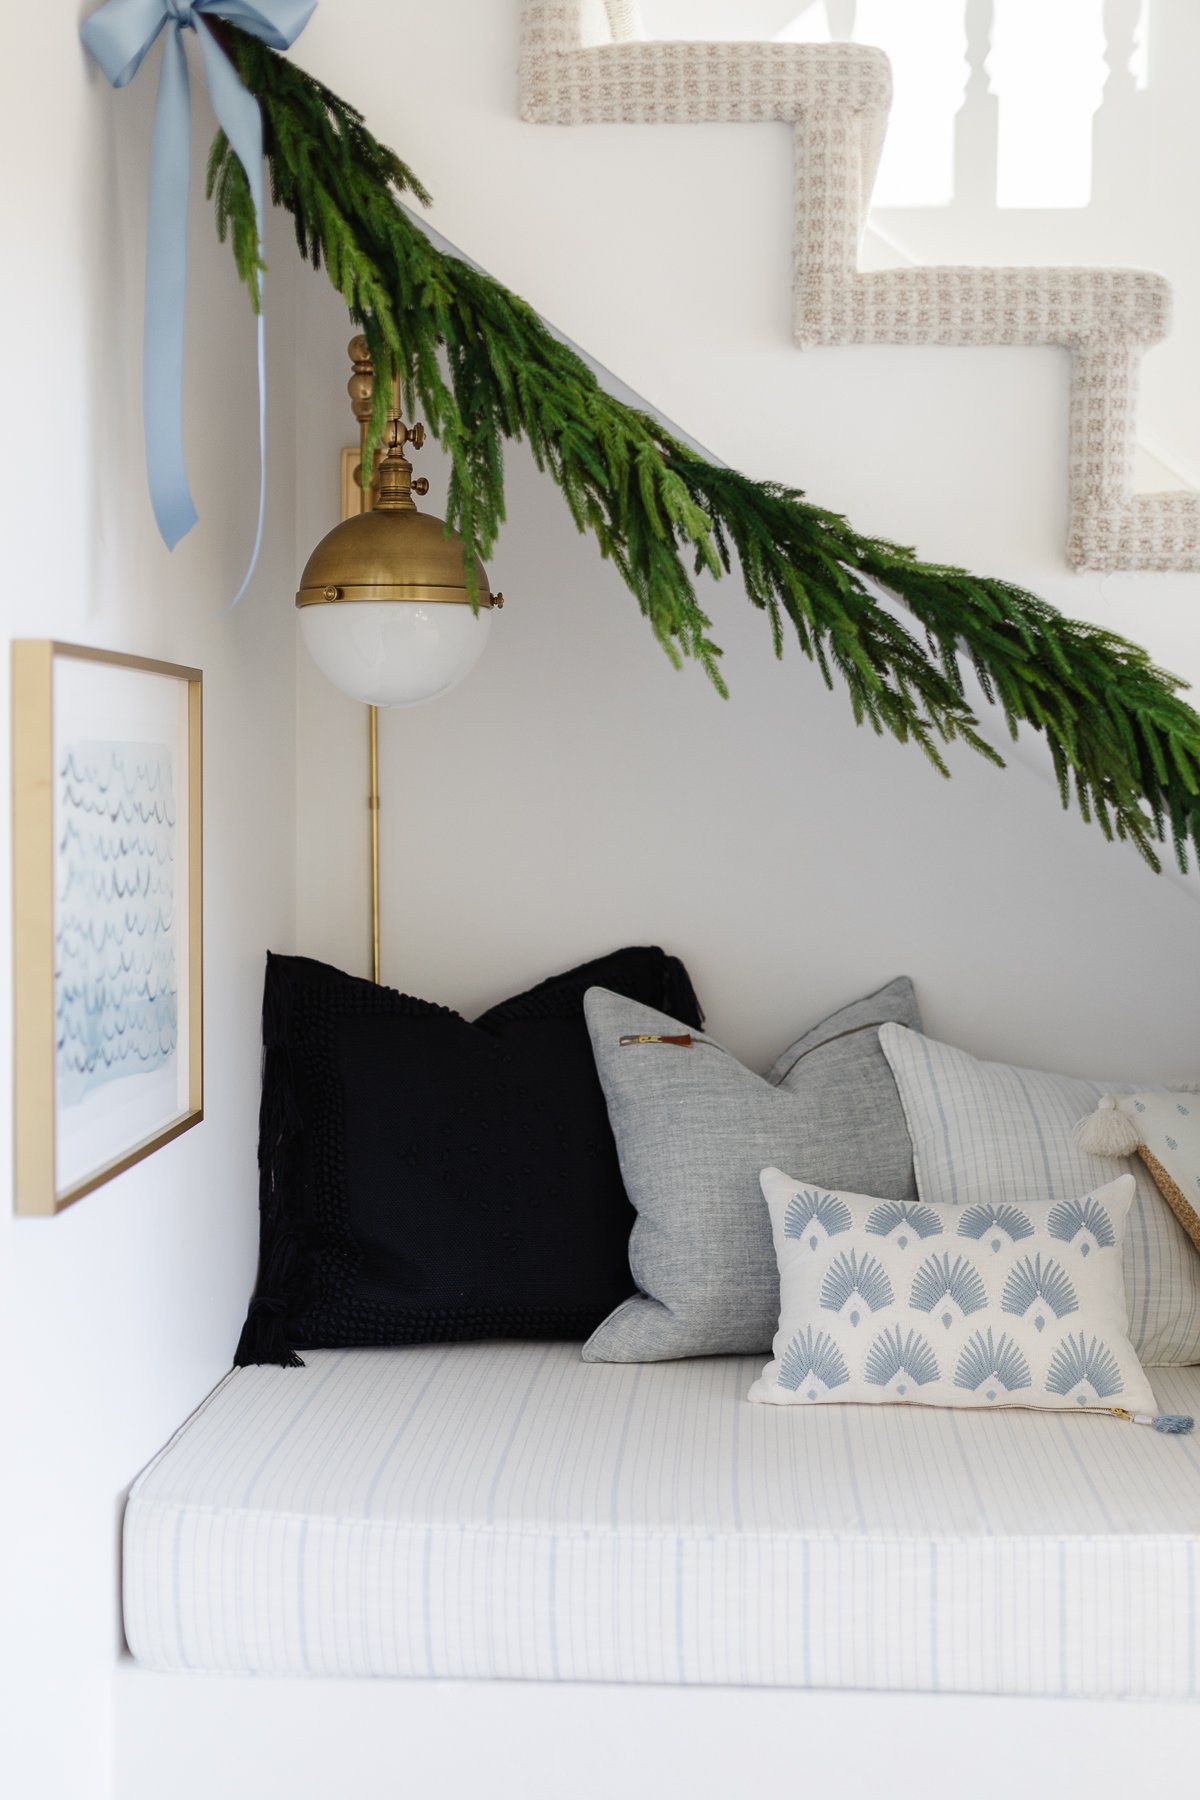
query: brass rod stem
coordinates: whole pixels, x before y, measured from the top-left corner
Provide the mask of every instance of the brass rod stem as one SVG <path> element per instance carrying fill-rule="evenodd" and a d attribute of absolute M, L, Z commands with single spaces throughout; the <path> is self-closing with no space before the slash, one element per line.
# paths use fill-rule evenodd
<path fill-rule="evenodd" d="M 371 705 L 368 710 L 369 759 L 369 793 L 368 797 L 370 842 L 372 980 L 378 986 L 381 982 L 380 871 L 380 820 L 378 707 Z M 364 418 L 360 428 L 360 455 L 362 467 L 366 467 L 367 422 Z M 360 485 L 359 500 L 361 513 L 368 511 L 369 499 L 367 489 Z"/>
<path fill-rule="evenodd" d="M 368 706 L 370 877 L 372 978 L 377 986 L 381 982 L 380 909 L 380 807 L 378 741 L 378 707 Z M 369 511 L 371 503 L 369 490 L 361 484 L 367 465 L 366 453 L 374 375 L 365 338 L 358 336 L 350 342 L 349 353 L 354 371 L 349 386 L 352 408 L 360 428 L 360 459 L 358 509 L 361 514 Z"/>
<path fill-rule="evenodd" d="M 369 752 L 370 788 L 368 801 L 370 824 L 371 929 L 372 933 L 372 980 L 378 985 L 381 981 L 380 920 L 380 873 L 379 869 L 380 839 L 379 831 L 380 811 L 378 760 L 378 708 L 371 705 L 368 709 L 369 721 Z"/>

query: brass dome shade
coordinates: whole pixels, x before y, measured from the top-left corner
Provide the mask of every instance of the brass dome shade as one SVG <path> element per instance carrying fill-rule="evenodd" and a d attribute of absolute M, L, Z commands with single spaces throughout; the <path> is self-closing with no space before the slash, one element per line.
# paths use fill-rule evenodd
<path fill-rule="evenodd" d="M 396 417 L 390 418 L 385 436 L 386 452 L 378 467 L 378 492 L 373 508 L 341 521 L 322 539 L 308 559 L 296 597 L 297 607 L 344 602 L 395 601 L 470 604 L 472 598 L 467 586 L 465 554 L 461 538 L 435 516 L 419 512 L 412 497 L 414 487 L 423 494 L 429 484 L 412 482 L 412 467 L 402 451 L 407 441 L 419 448 L 425 436 L 422 425 L 409 429 Z M 476 603 L 482 608 L 502 607 L 504 596 L 490 592 L 486 568 L 476 559 Z"/>
<path fill-rule="evenodd" d="M 381 600 L 469 603 L 462 541 L 456 534 L 447 536 L 441 519 L 415 511 L 391 512 L 378 508 L 351 518 L 335 526 L 313 551 L 305 567 L 295 602 L 299 607 L 337 602 Z M 486 608 L 497 604 L 497 597 L 490 594 L 486 569 L 476 560 L 478 603 Z"/>

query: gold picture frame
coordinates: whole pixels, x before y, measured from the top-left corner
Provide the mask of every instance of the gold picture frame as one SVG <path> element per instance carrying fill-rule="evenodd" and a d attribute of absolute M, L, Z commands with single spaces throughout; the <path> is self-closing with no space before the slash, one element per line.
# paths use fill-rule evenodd
<path fill-rule="evenodd" d="M 15 1211 L 21 1215 L 51 1217 L 203 1120 L 203 869 L 202 672 L 170 663 L 49 640 L 17 640 L 12 644 L 15 1114 Z"/>

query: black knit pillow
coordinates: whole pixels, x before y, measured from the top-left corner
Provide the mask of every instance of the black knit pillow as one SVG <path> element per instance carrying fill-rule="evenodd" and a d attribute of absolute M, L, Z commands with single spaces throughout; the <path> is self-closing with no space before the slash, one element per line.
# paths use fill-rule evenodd
<path fill-rule="evenodd" d="M 259 1149 L 261 1236 L 257 1286 L 234 1362 L 295 1364 L 298 1348 L 393 1345 L 486 1338 L 583 1339 L 634 1289 L 627 1256 L 633 1212 L 625 1193 L 583 1014 L 583 993 L 600 985 L 700 1028 L 703 1018 L 684 965 L 657 948 L 632 947 L 548 980 L 469 1023 L 456 1013 L 302 958 L 268 955 L 263 1014 L 264 1057 Z"/>

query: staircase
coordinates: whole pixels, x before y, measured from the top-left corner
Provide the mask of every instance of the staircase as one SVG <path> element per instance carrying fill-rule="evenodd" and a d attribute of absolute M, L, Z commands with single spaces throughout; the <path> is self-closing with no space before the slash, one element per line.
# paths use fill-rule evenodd
<path fill-rule="evenodd" d="M 890 70 L 882 51 L 855 44 L 647 42 L 633 0 L 522 0 L 520 69 L 521 117 L 533 123 L 559 125 L 751 123 L 788 122 L 795 135 L 793 330 L 798 347 L 849 345 L 1065 346 L 1071 353 L 1067 559 L 1078 570 L 1200 571 L 1200 494 L 1192 492 L 1133 493 L 1138 376 L 1141 358 L 1169 329 L 1171 295 L 1164 278 L 1139 270 L 1055 267 L 919 267 L 863 272 L 858 256 L 891 103 Z"/>

